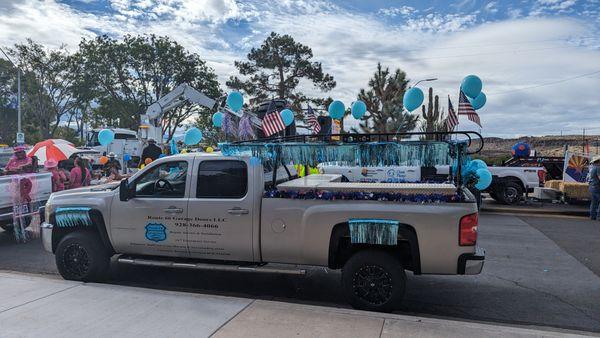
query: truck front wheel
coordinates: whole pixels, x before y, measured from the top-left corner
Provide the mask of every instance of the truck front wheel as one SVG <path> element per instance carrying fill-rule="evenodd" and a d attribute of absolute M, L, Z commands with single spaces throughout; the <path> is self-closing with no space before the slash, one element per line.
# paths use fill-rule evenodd
<path fill-rule="evenodd" d="M 499 202 L 504 204 L 511 205 L 518 203 L 523 197 L 524 190 L 520 184 L 516 182 L 512 181 L 507 181 L 497 187 L 496 193 Z"/>
<path fill-rule="evenodd" d="M 110 262 L 110 257 L 106 249 L 97 235 L 91 232 L 73 232 L 66 235 L 60 242 L 57 247 L 55 255 L 56 263 L 58 270 L 62 277 L 68 280 L 83 281 L 98 281 L 104 278 L 107 274 Z"/>
<path fill-rule="evenodd" d="M 363 250 L 353 255 L 346 263 L 343 268 L 342 275 L 342 285 L 346 296 L 350 304 L 355 308 L 364 310 L 384 312 L 391 312 L 401 301 L 404 295 L 406 283 L 406 277 L 401 262 L 395 257 L 388 253 L 377 250 Z"/>

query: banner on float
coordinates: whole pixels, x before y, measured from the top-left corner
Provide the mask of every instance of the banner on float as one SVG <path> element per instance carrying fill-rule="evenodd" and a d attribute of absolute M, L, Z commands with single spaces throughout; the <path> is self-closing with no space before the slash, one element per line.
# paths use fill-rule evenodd
<path fill-rule="evenodd" d="M 567 151 L 565 155 L 563 174 L 563 182 L 586 182 L 587 175 L 589 170 L 590 156 L 584 154 Z"/>

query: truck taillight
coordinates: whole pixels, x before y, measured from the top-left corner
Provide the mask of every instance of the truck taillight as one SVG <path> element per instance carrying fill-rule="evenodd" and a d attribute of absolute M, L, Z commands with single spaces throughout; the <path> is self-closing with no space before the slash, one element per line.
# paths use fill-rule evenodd
<path fill-rule="evenodd" d="M 478 213 L 468 215 L 464 216 L 460 219 L 459 228 L 459 246 L 472 246 L 476 244 L 477 239 L 478 217 Z"/>

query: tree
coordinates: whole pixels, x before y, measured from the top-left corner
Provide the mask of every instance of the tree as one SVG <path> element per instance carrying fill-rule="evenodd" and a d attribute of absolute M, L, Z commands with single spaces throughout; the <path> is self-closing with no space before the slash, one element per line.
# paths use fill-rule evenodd
<path fill-rule="evenodd" d="M 272 32 L 259 48 L 253 48 L 247 55 L 248 61 L 236 61 L 235 65 L 243 79 L 233 76 L 226 83 L 228 87 L 245 92 L 258 102 L 272 98 L 283 99 L 291 101 L 295 109 L 299 108 L 301 103 L 309 101 L 316 102 L 297 89 L 301 80 L 308 80 L 317 88 L 325 92 L 329 91 L 335 87 L 336 83 L 331 75 L 324 73 L 320 62 L 312 61 L 313 55 L 311 48 L 295 41 L 290 35 L 282 35 Z"/>
<path fill-rule="evenodd" d="M 397 68 L 394 73 L 390 73 L 389 68 L 383 69 L 379 62 L 376 71 L 368 84 L 369 90 L 361 89 L 357 99 L 364 101 L 368 112 L 360 126 L 363 132 L 385 133 L 392 132 L 406 132 L 414 129 L 418 120 L 419 116 L 408 113 L 403 111 L 403 97 L 407 87 L 408 80 L 406 77 L 406 73 Z"/>
<path fill-rule="evenodd" d="M 178 84 L 187 83 L 211 97 L 219 97 L 221 93 L 216 74 L 198 55 L 187 51 L 179 44 L 167 37 L 158 37 L 154 35 L 127 36 L 121 41 L 103 35 L 92 40 L 83 40 L 80 44 L 80 51 L 86 75 L 94 82 L 93 91 L 97 106 L 90 117 L 93 123 L 104 124 L 134 129 L 139 126 L 139 117 L 148 106 L 175 88 Z M 197 113 L 208 113 L 206 108 L 187 103 L 166 113 L 163 117 L 163 132 L 167 134 L 167 142 L 173 137 L 176 129 L 181 126 L 186 119 Z"/>
<path fill-rule="evenodd" d="M 446 131 L 446 121 L 444 117 L 444 112 L 439 110 L 439 99 L 438 95 L 433 96 L 433 88 L 430 87 L 428 93 L 428 101 L 427 112 L 424 105 L 422 105 L 422 117 L 420 130 L 424 132 L 441 132 Z M 435 139 L 434 135 L 425 135 L 424 139 L 430 140 Z"/>
<path fill-rule="evenodd" d="M 74 76 L 80 69 L 81 65 L 74 61 L 63 46 L 54 50 L 47 50 L 41 45 L 28 38 L 26 44 L 17 44 L 8 52 L 16 57 L 19 68 L 23 71 L 22 84 L 23 89 L 22 96 L 23 112 L 27 120 L 26 124 L 33 124 L 39 127 L 39 137 L 46 139 L 52 137 L 58 127 L 62 117 L 72 111 L 75 99 L 72 94 Z"/>
<path fill-rule="evenodd" d="M 16 76 L 17 70 L 9 61 L 0 59 L 0 122 L 0 143 L 8 144 L 12 144 L 15 139 L 15 132 L 17 129 L 17 111 L 16 104 L 17 100 L 16 96 L 17 92 Z"/>

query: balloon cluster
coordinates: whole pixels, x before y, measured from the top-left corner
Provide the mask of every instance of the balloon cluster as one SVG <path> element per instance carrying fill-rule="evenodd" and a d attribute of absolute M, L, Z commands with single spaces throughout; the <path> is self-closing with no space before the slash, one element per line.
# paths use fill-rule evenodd
<path fill-rule="evenodd" d="M 461 174 L 464 181 L 469 182 L 475 182 L 475 188 L 481 191 L 489 187 L 492 181 L 492 175 L 484 161 L 479 159 L 475 159 L 461 166 Z M 453 172 L 456 173 L 457 171 L 457 162 L 452 167 Z"/>
<path fill-rule="evenodd" d="M 482 87 L 483 85 L 481 80 L 478 76 L 474 75 L 468 75 L 462 80 L 461 87 L 462 92 L 467 96 L 473 108 L 473 109 L 477 110 L 481 108 L 485 105 L 486 101 L 486 95 L 482 91 Z"/>
<path fill-rule="evenodd" d="M 520 142 L 512 146 L 511 153 L 512 157 L 517 158 L 526 158 L 530 156 L 530 153 L 531 149 L 528 143 Z"/>
<path fill-rule="evenodd" d="M 332 119 L 340 120 L 344 117 L 346 110 L 345 106 L 343 102 L 339 100 L 334 100 L 336 101 L 331 102 L 328 108 L 328 113 Z M 356 119 L 359 120 L 365 115 L 367 111 L 367 107 L 364 101 L 358 100 L 353 102 L 352 103 L 350 108 L 352 116 Z"/>

